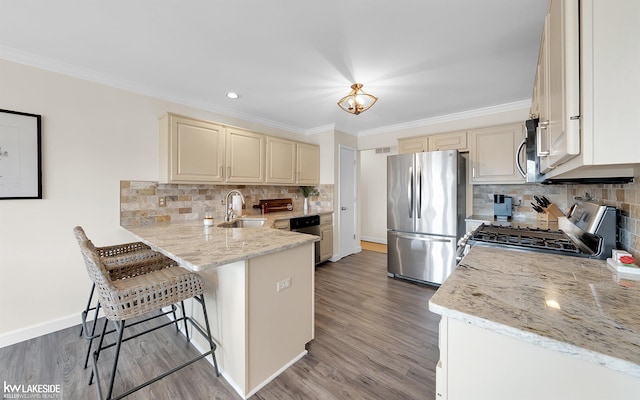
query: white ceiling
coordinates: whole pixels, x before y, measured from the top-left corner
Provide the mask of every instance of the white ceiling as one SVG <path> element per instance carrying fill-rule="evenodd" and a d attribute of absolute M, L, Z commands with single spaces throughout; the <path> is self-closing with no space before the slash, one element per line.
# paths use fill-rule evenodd
<path fill-rule="evenodd" d="M 310 133 L 334 125 L 337 130 L 353 134 L 364 134 L 450 114 L 530 100 L 547 0 L 541 0 L 271 0 L 0 0 L 0 58 L 32 65 L 183 103 L 219 113 L 302 133 Z M 364 90 L 380 98 L 366 113 L 356 116 L 343 112 L 336 104 L 354 82 L 364 83 Z M 224 96 L 229 91 L 240 92 L 241 98 L 232 102 Z"/>

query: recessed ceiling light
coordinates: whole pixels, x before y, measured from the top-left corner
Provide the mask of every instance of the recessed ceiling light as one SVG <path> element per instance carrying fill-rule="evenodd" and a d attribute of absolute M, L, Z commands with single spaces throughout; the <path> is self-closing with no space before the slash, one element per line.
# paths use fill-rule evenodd
<path fill-rule="evenodd" d="M 234 92 L 229 92 L 225 95 L 230 99 L 238 99 L 240 97 L 239 94 L 238 94 Z"/>

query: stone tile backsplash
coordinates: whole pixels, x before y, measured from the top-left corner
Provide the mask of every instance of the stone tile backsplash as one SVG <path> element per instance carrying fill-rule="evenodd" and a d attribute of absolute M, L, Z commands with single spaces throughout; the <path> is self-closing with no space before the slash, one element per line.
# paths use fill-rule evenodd
<path fill-rule="evenodd" d="M 586 198 L 590 197 L 595 201 L 603 204 L 616 207 L 617 211 L 618 248 L 623 249 L 633 254 L 635 258 L 640 260 L 640 184 L 638 181 L 639 177 L 635 177 L 633 183 L 625 184 L 572 185 L 568 186 L 567 194 L 569 199 L 573 202 L 575 197 Z"/>
<path fill-rule="evenodd" d="M 222 222 L 225 215 L 224 198 L 228 191 L 234 189 L 240 190 L 245 198 L 244 214 L 258 214 L 259 210 L 253 209 L 253 205 L 258 204 L 260 199 L 292 198 L 294 210 L 301 210 L 303 206 L 303 198 L 299 186 L 258 186 L 236 185 L 174 184 L 162 184 L 151 181 L 120 181 L 120 225 L 142 225 L 160 222 L 172 222 L 201 219 L 207 211 L 213 212 L 216 223 Z M 332 208 L 334 184 L 318 185 L 319 197 L 310 197 L 309 207 Z M 159 198 L 164 198 L 167 203 L 163 208 L 159 206 Z"/>
<path fill-rule="evenodd" d="M 636 259 L 640 259 L 640 185 L 636 176 L 633 183 L 626 184 L 552 185 L 531 184 L 517 185 L 473 185 L 473 214 L 480 215 L 493 215 L 493 194 L 504 194 L 514 198 L 514 218 L 536 218 L 536 213 L 532 208 L 530 203 L 535 202 L 532 195 L 545 196 L 559 207 L 566 214 L 577 198 L 590 198 L 599 203 L 616 207 L 617 213 L 618 248 L 626 250 L 633 254 Z M 521 199 L 520 206 L 516 199 Z"/>
<path fill-rule="evenodd" d="M 564 212 L 569 206 L 567 198 L 567 185 L 562 185 L 523 184 L 519 185 L 473 185 L 473 214 L 480 215 L 493 215 L 493 194 L 500 194 L 511 196 L 514 207 L 513 214 L 513 218 L 536 218 L 536 213 L 533 209 L 531 203 L 535 203 L 534 196 L 545 196 L 553 203 Z"/>

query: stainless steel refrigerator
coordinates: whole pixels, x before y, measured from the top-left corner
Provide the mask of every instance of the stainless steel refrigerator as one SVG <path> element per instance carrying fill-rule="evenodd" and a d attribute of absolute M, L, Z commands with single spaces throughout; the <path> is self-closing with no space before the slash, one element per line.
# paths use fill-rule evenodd
<path fill-rule="evenodd" d="M 389 156 L 387 163 L 387 229 L 388 251 L 388 275 L 411 279 L 437 285 L 443 283 L 456 266 L 456 248 L 458 239 L 463 235 L 466 213 L 466 161 L 456 150 L 451 150 Z"/>

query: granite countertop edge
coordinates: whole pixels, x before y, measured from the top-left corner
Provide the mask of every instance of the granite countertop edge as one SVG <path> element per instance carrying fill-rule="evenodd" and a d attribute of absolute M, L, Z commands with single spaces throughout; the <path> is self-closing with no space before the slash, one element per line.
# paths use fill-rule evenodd
<path fill-rule="evenodd" d="M 640 283 L 631 283 L 631 287 L 621 286 L 606 265 L 606 261 L 474 245 L 458 266 L 429 301 L 429 309 L 435 313 L 555 351 L 582 359 L 640 379 L 640 354 L 636 353 L 640 345 L 640 322 L 633 318 L 639 309 Z M 544 305 L 548 295 L 558 301 L 558 307 Z"/>
<path fill-rule="evenodd" d="M 604 366 L 613 370 L 634 376 L 640 378 L 640 365 L 624 360 L 580 347 L 572 344 L 547 337 L 479 317 L 463 312 L 455 310 L 436 304 L 430 301 L 429 304 L 429 310 L 434 313 L 494 332 L 530 343 L 551 350 L 579 358 L 586 361 Z"/>
<path fill-rule="evenodd" d="M 193 271 L 201 271 L 232 263 L 262 256 L 319 241 L 320 237 L 306 234 L 274 229 L 269 226 L 250 228 L 223 228 L 215 226 L 206 229 L 200 220 L 177 223 L 156 224 L 143 226 L 120 226 L 139 240 L 148 245 L 153 249 L 173 259 L 183 266 Z"/>

